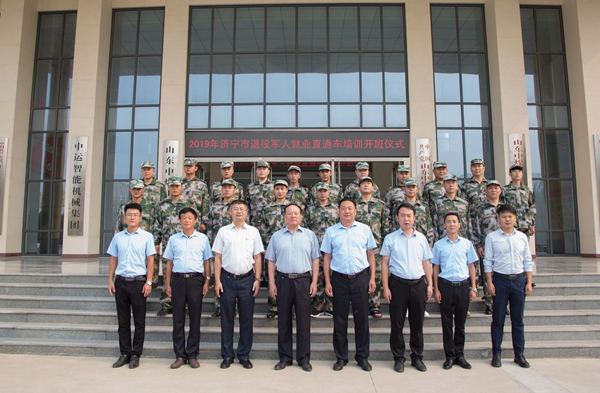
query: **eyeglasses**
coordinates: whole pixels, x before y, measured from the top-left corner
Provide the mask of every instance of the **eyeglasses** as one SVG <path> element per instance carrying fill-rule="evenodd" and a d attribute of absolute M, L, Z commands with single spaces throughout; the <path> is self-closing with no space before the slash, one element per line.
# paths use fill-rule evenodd
<path fill-rule="evenodd" d="M 126 217 L 131 218 L 135 218 L 140 217 L 140 214 L 134 213 L 130 213 L 126 214 Z"/>

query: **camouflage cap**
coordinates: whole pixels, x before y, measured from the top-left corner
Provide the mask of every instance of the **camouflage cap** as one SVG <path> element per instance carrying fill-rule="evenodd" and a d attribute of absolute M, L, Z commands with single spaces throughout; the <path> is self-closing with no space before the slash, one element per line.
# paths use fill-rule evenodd
<path fill-rule="evenodd" d="M 221 162 L 220 167 L 221 169 L 225 168 L 234 167 L 234 163 L 231 161 L 223 161 L 225 162 Z"/>
<path fill-rule="evenodd" d="M 397 172 L 410 172 L 410 167 L 409 167 L 405 165 L 399 165 L 397 168 Z"/>
<path fill-rule="evenodd" d="M 287 181 L 283 180 L 277 180 L 276 182 L 275 180 L 274 187 L 280 185 L 282 185 L 286 187 L 287 188 L 289 188 Z"/>
<path fill-rule="evenodd" d="M 451 174 L 447 174 L 443 177 L 443 181 L 457 181 L 457 177 L 455 175 Z"/>
<path fill-rule="evenodd" d="M 433 163 L 433 168 L 447 167 L 447 166 L 446 162 L 438 161 L 437 161 Z"/>
<path fill-rule="evenodd" d="M 235 188 L 235 184 L 233 179 L 226 179 L 221 182 L 221 186 L 228 185 L 234 186 Z"/>
<path fill-rule="evenodd" d="M 141 167 L 142 169 L 145 168 L 155 168 L 155 166 L 153 162 L 149 161 L 146 161 L 142 163 Z"/>
<path fill-rule="evenodd" d="M 172 176 L 167 178 L 166 182 L 168 186 L 179 185 L 183 184 L 182 183 L 182 177 L 176 176 Z"/>
<path fill-rule="evenodd" d="M 256 168 L 263 167 L 271 168 L 270 167 L 270 166 L 268 162 L 264 161 L 258 161 L 255 165 Z"/>
<path fill-rule="evenodd" d="M 129 188 L 136 189 L 144 188 L 145 186 L 143 180 L 135 179 L 136 180 L 131 180 L 129 184 Z"/>
<path fill-rule="evenodd" d="M 328 183 L 324 182 L 318 182 L 317 184 L 316 182 L 315 188 L 317 191 L 322 190 L 330 190 L 330 186 Z"/>
<path fill-rule="evenodd" d="M 323 170 L 327 170 L 331 171 L 332 170 L 331 165 L 327 163 L 324 163 L 319 166 L 319 171 Z"/>
<path fill-rule="evenodd" d="M 184 161 L 184 166 L 196 166 L 197 164 L 197 160 L 192 158 L 185 158 Z"/>
<path fill-rule="evenodd" d="M 519 164 L 513 164 L 512 166 L 511 164 L 509 171 L 511 171 L 515 169 L 518 169 L 523 170 L 523 166 Z"/>
<path fill-rule="evenodd" d="M 404 186 L 418 186 L 418 183 L 416 178 L 411 177 L 404 180 Z"/>
<path fill-rule="evenodd" d="M 483 159 L 479 158 L 475 158 L 470 161 L 470 165 L 481 164 L 483 165 L 484 163 Z"/>
<path fill-rule="evenodd" d="M 363 177 L 359 179 L 359 185 L 363 183 L 361 182 L 367 181 L 371 181 L 369 182 L 373 183 L 373 181 L 371 177 L 365 176 L 367 177 Z"/>
<path fill-rule="evenodd" d="M 293 165 L 288 168 L 287 172 L 289 172 L 293 170 L 295 170 L 301 173 L 301 168 L 297 166 Z"/>
<path fill-rule="evenodd" d="M 498 181 L 494 180 L 488 180 L 486 187 L 486 188 L 492 185 L 496 185 L 500 187 L 501 187 L 500 183 Z"/>
<path fill-rule="evenodd" d="M 357 170 L 369 169 L 369 164 L 366 162 L 358 162 L 355 167 L 356 171 Z"/>

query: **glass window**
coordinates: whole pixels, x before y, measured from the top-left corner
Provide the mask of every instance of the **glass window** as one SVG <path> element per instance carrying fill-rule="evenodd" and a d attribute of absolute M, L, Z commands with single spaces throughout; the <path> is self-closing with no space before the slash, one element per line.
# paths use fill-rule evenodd
<path fill-rule="evenodd" d="M 482 8 L 478 6 L 473 7 L 458 7 L 458 20 L 460 43 L 460 52 L 480 52 L 485 50 L 485 45 L 483 27 Z"/>
<path fill-rule="evenodd" d="M 232 106 L 212 106 L 211 109 L 211 128 L 231 128 L 232 124 L 232 112 L 231 114 Z"/>
<path fill-rule="evenodd" d="M 337 6 L 329 8 L 329 21 L 330 51 L 349 51 L 356 52 L 358 49 L 358 28 L 357 7 L 348 6 L 348 7 Z"/>
<path fill-rule="evenodd" d="M 267 50 L 272 52 L 283 51 L 295 51 L 296 46 L 295 43 L 296 34 L 295 23 L 295 9 L 291 7 L 267 7 Z"/>
<path fill-rule="evenodd" d="M 208 128 L 208 106 L 189 106 L 188 109 L 188 128 L 192 129 L 195 128 Z"/>
<path fill-rule="evenodd" d="M 445 7 L 439 6 L 431 7 L 432 29 L 432 38 L 433 50 L 442 52 L 447 51 L 457 51 L 457 30 L 456 23 L 457 23 L 455 7 L 449 6 Z"/>
<path fill-rule="evenodd" d="M 358 55 L 352 54 L 330 54 L 330 101 L 335 102 L 359 102 L 359 88 Z"/>
<path fill-rule="evenodd" d="M 234 128 L 257 128 L 263 126 L 263 106 L 255 105 L 249 105 L 245 106 L 234 106 Z"/>
<path fill-rule="evenodd" d="M 264 8 L 238 8 L 236 18 L 236 52 L 262 52 L 264 49 Z"/>
<path fill-rule="evenodd" d="M 266 103 L 286 102 L 291 103 L 296 102 L 296 88 L 295 55 L 276 54 L 272 55 L 267 55 L 266 86 Z"/>
<path fill-rule="evenodd" d="M 361 51 L 381 51 L 381 24 L 380 7 L 365 7 L 360 7 L 360 20 L 361 42 Z M 391 31 L 390 34 L 394 34 Z"/>
<path fill-rule="evenodd" d="M 105 179 L 130 179 L 131 175 L 130 165 L 131 161 L 131 132 L 108 132 L 106 146 L 108 152 L 105 158 Z"/>
<path fill-rule="evenodd" d="M 328 125 L 328 120 L 327 105 L 298 105 L 298 127 L 312 128 L 327 127 Z"/>
<path fill-rule="evenodd" d="M 295 106 L 291 105 L 266 105 L 266 127 L 273 128 L 279 127 L 286 128 L 291 128 L 296 126 L 296 112 Z"/>
<path fill-rule="evenodd" d="M 404 24 L 403 7 L 384 7 L 382 12 L 383 21 L 384 51 L 405 51 Z"/>
<path fill-rule="evenodd" d="M 116 12 L 114 16 L 113 27 L 113 34 L 112 53 L 114 56 L 133 55 L 136 53 L 137 47 L 138 14 L 137 11 L 125 11 L 121 12 Z"/>
<path fill-rule="evenodd" d="M 386 125 L 388 127 L 394 127 L 407 128 L 408 126 L 407 109 L 406 105 L 385 105 L 386 111 L 385 117 Z"/>
<path fill-rule="evenodd" d="M 298 102 L 327 102 L 327 54 L 316 55 L 308 54 L 298 55 Z"/>
<path fill-rule="evenodd" d="M 298 14 L 298 51 L 327 51 L 327 9 L 324 7 L 299 7 L 297 12 Z"/>
<path fill-rule="evenodd" d="M 375 127 L 379 128 L 384 126 L 383 105 L 363 105 L 362 109 L 363 127 Z"/>
<path fill-rule="evenodd" d="M 34 93 L 34 107 L 39 108 L 54 106 L 57 106 L 58 102 L 59 88 L 59 60 L 40 60 L 37 64 Z"/>
<path fill-rule="evenodd" d="M 361 57 L 361 70 L 362 68 L 361 76 L 362 98 L 362 102 L 376 102 L 380 103 L 383 102 L 383 86 L 382 63 L 382 59 L 380 54 L 363 54 Z"/>
<path fill-rule="evenodd" d="M 209 103 L 210 81 L 210 56 L 190 56 L 190 66 L 188 84 L 188 103 L 192 104 Z"/>
<path fill-rule="evenodd" d="M 149 10 L 140 12 L 140 27 L 138 55 L 149 54 L 156 55 L 162 53 L 163 35 L 163 27 L 164 23 L 163 10 Z"/>
<path fill-rule="evenodd" d="M 541 79 L 540 84 L 542 101 L 548 103 L 566 103 L 566 85 L 565 80 L 566 76 L 564 71 L 563 56 L 559 55 L 548 56 L 544 55 L 538 55 Z"/>
<path fill-rule="evenodd" d="M 146 130 L 151 129 L 158 129 L 159 121 L 159 107 L 158 106 L 154 107 L 139 107 L 135 108 L 135 114 L 134 129 L 138 130 L 142 129 Z"/>
<path fill-rule="evenodd" d="M 536 15 L 537 37 L 538 47 L 539 45 L 538 51 L 545 53 L 559 53 L 563 52 L 562 35 L 562 28 L 561 19 L 559 13 L 559 9 L 555 8 L 537 8 L 535 11 Z"/>
<path fill-rule="evenodd" d="M 480 54 L 461 55 L 461 74 L 462 96 L 463 102 L 488 102 L 488 84 L 487 77 L 485 55 Z"/>
<path fill-rule="evenodd" d="M 228 55 L 213 56 L 212 83 L 212 92 L 211 103 L 232 103 L 233 73 L 232 56 Z"/>
<path fill-rule="evenodd" d="M 38 33 L 38 45 L 37 58 L 61 58 L 63 42 L 63 26 L 64 14 L 45 14 L 40 16 L 40 29 Z"/>
<path fill-rule="evenodd" d="M 464 153 L 463 144 L 463 136 L 461 130 L 449 130 L 439 129 L 437 132 L 437 140 L 438 160 L 447 162 L 448 172 L 454 174 L 458 177 L 464 178 L 464 166 L 465 168 L 463 157 Z"/>
<path fill-rule="evenodd" d="M 110 84 L 109 105 L 130 105 L 133 103 L 134 79 L 136 63 L 135 58 L 113 58 L 112 61 Z"/>
<path fill-rule="evenodd" d="M 233 48 L 233 32 L 234 12 L 233 8 L 216 8 L 214 11 L 214 19 L 213 52 L 232 52 Z"/>
<path fill-rule="evenodd" d="M 404 54 L 384 54 L 384 63 L 385 95 L 385 102 L 407 102 L 406 86 L 405 58 Z"/>
<path fill-rule="evenodd" d="M 331 127 L 360 127 L 360 107 L 357 105 L 331 105 L 330 109 L 331 123 Z"/>
<path fill-rule="evenodd" d="M 138 58 L 138 65 L 136 79 L 136 105 L 155 104 L 159 104 L 160 100 L 161 67 L 162 61 L 161 57 Z"/>
<path fill-rule="evenodd" d="M 434 57 L 434 72 L 435 92 L 436 102 L 461 102 L 460 91 L 460 79 L 458 67 L 458 56 L 455 54 L 436 54 Z"/>
<path fill-rule="evenodd" d="M 264 102 L 264 59 L 263 55 L 236 55 L 235 60 L 234 103 L 260 103 Z"/>
<path fill-rule="evenodd" d="M 190 24 L 190 53 L 208 53 L 211 51 L 212 31 L 211 27 L 212 9 L 202 8 L 193 9 L 191 13 Z"/>

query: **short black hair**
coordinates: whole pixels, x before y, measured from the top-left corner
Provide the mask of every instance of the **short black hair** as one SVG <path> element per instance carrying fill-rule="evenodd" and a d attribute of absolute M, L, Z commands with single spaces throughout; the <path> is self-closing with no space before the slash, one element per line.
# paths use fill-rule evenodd
<path fill-rule="evenodd" d="M 412 204 L 405 202 L 399 205 L 396 210 L 396 217 L 398 214 L 400 209 L 403 208 L 407 208 L 411 210 L 416 217 L 416 211 L 415 207 Z"/>
<path fill-rule="evenodd" d="M 286 213 L 288 208 L 292 206 L 294 206 L 298 208 L 301 214 L 302 214 L 303 210 L 300 205 L 299 205 L 295 203 L 291 203 L 287 205 L 285 205 L 284 210 L 284 214 Z"/>
<path fill-rule="evenodd" d="M 515 207 L 509 204 L 501 204 L 497 209 L 497 214 L 499 215 L 504 212 L 509 212 L 516 216 L 517 216 L 517 212 Z"/>
<path fill-rule="evenodd" d="M 244 200 L 238 199 L 231 201 L 230 210 L 233 206 L 238 205 L 242 205 L 247 208 L 248 208 L 247 204 Z"/>
<path fill-rule="evenodd" d="M 450 211 L 444 215 L 444 222 L 445 222 L 447 217 L 450 216 L 456 216 L 460 224 L 460 217 L 457 211 Z"/>
<path fill-rule="evenodd" d="M 193 208 L 189 207 L 185 207 L 179 212 L 178 216 L 180 220 L 182 216 L 182 215 L 186 213 L 192 213 L 194 216 L 196 220 L 198 216 L 198 213 Z"/>
<path fill-rule="evenodd" d="M 356 208 L 356 203 L 353 199 L 346 197 L 344 197 L 344 198 L 340 200 L 338 204 L 338 208 L 341 208 L 341 204 L 344 202 L 348 201 L 352 202 L 355 208 Z"/>
<path fill-rule="evenodd" d="M 141 204 L 137 203 L 128 203 L 130 204 L 126 204 L 124 208 L 124 212 L 128 212 L 126 211 L 130 209 L 135 209 L 139 210 L 140 214 L 142 214 L 142 208 Z"/>

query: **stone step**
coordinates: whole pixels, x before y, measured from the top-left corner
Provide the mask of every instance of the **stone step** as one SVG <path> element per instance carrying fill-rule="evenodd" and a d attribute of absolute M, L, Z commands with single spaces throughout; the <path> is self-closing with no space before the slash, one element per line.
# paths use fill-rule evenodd
<path fill-rule="evenodd" d="M 10 353 L 48 355 L 113 357 L 117 358 L 119 354 L 117 339 L 111 340 L 58 340 L 23 338 L 0 339 L 0 353 Z M 529 360 L 539 358 L 574 358 L 578 357 L 595 358 L 600 358 L 600 340 L 578 341 L 533 341 L 526 344 L 525 354 Z M 147 340 L 144 345 L 144 357 L 165 358 L 165 368 L 169 365 L 174 356 L 171 342 L 157 342 Z M 491 359 L 491 345 L 489 340 L 480 342 L 467 341 L 465 348 L 465 358 L 470 359 Z M 258 343 L 253 345 L 251 359 L 270 359 L 276 362 L 278 358 L 276 343 Z M 320 344 L 311 344 L 311 360 L 330 360 L 333 364 L 335 357 L 331 343 Z M 389 347 L 389 343 L 375 343 L 370 345 L 370 360 L 389 360 L 391 368 L 393 360 Z M 443 361 L 445 356 L 441 344 L 437 343 L 425 343 L 424 350 L 424 361 Z M 200 348 L 200 359 L 220 359 L 220 343 L 208 343 L 202 342 Z M 503 344 L 503 357 L 509 361 L 513 355 L 510 341 Z M 354 359 L 353 345 L 350 341 L 349 359 Z M 409 355 L 408 348 L 405 356 Z"/>
<path fill-rule="evenodd" d="M 537 297 L 544 296 L 578 296 L 582 295 L 593 296 L 600 296 L 600 282 L 596 283 L 544 283 L 536 284 L 533 295 Z"/>
<path fill-rule="evenodd" d="M 600 283 L 600 273 L 594 272 L 588 273 L 537 273 L 533 275 L 533 282 L 537 284 L 548 283 L 562 283 L 566 284 L 571 283 Z"/>

